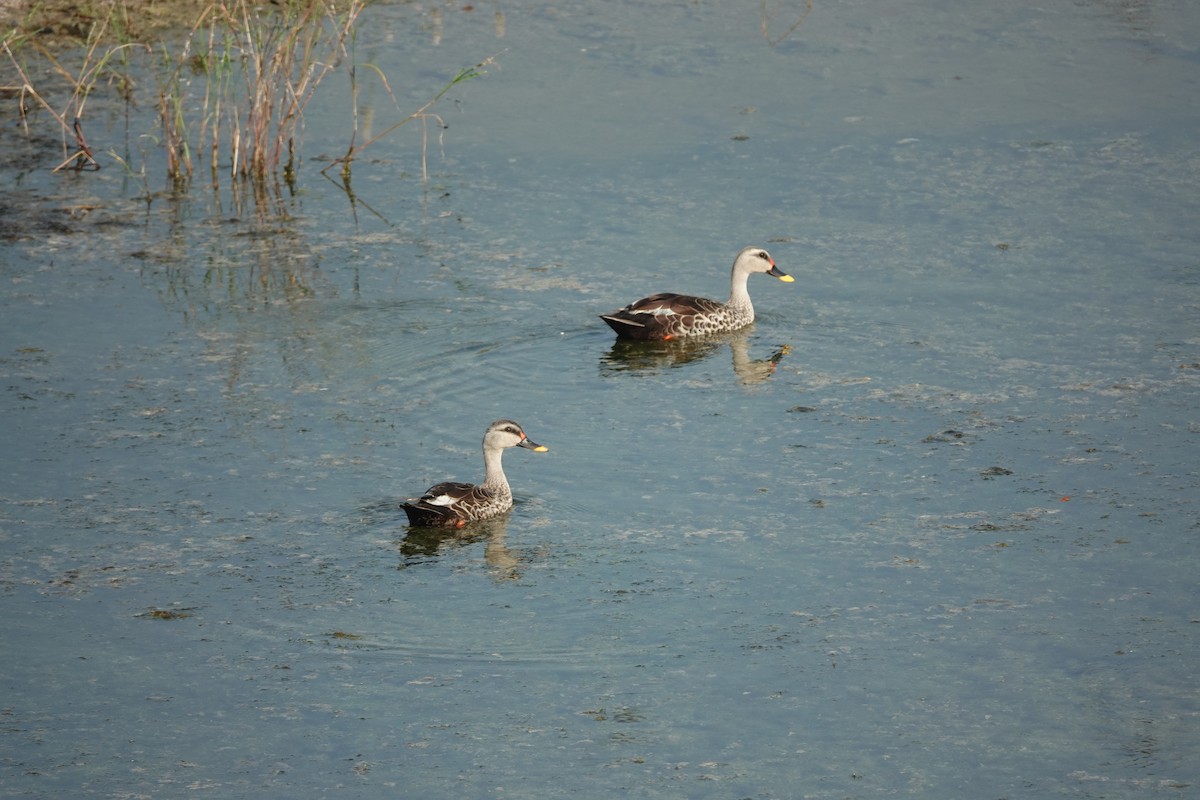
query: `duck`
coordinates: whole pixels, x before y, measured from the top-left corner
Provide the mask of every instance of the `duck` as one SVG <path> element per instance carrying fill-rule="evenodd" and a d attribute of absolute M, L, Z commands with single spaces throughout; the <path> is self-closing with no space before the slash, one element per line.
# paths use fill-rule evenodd
<path fill-rule="evenodd" d="M 747 288 L 747 280 L 752 273 L 765 273 L 790 284 L 794 278 L 779 269 L 768 252 L 760 247 L 747 246 L 737 254 L 732 266 L 730 299 L 725 303 L 705 298 L 673 293 L 659 293 L 640 299 L 618 310 L 600 316 L 615 332 L 618 338 L 638 340 L 669 340 L 728 332 L 743 328 L 754 321 L 755 314 Z"/>
<path fill-rule="evenodd" d="M 485 468 L 485 479 L 479 485 L 449 481 L 439 483 L 426 490 L 419 498 L 409 499 L 401 504 L 412 526 L 461 528 L 469 523 L 494 517 L 509 510 L 513 504 L 511 489 L 502 468 L 502 456 L 505 448 L 520 447 L 537 452 L 547 452 L 548 448 L 530 440 L 520 425 L 511 419 L 499 419 L 489 425 L 483 438 L 483 453 Z"/>

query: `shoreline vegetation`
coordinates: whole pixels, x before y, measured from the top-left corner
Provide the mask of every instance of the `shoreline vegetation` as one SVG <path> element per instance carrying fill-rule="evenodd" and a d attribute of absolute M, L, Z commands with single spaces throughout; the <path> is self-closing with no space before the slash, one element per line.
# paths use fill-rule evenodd
<path fill-rule="evenodd" d="M 302 156 L 303 114 L 324 79 L 337 70 L 348 71 L 352 106 L 344 154 L 331 158 L 319 172 L 327 178 L 334 168 L 349 196 L 352 163 L 366 149 L 411 122 L 421 123 L 421 183 L 428 192 L 428 152 L 431 124 L 437 140 L 445 126 L 433 108 L 455 85 L 486 74 L 499 55 L 493 55 L 448 77 L 442 86 L 430 87 L 429 100 L 414 111 L 402 108 L 387 77 L 378 67 L 355 59 L 356 24 L 371 0 L 206 0 L 202 4 L 179 0 L 0 0 L 0 102 L 16 109 L 19 126 L 28 140 L 52 130 L 61 140 L 62 155 L 54 170 L 99 170 L 103 165 L 96 151 L 144 183 L 150 196 L 151 159 L 160 151 L 169 191 L 185 192 L 204 174 L 215 189 L 225 180 L 250 183 L 257 190 L 281 179 L 293 189 Z M 152 99 L 158 115 L 152 130 L 131 132 L 140 144 L 88 141 L 88 100 L 98 92 L 130 105 Z M 394 123 L 378 125 L 382 132 L 370 134 L 360 128 L 358 70 L 368 69 L 382 84 L 397 115 Z M 772 48 L 795 33 L 814 6 L 811 0 L 790 8 L 783 0 L 760 0 L 760 32 Z M 504 16 L 496 11 L 497 36 L 503 36 Z M 141 154 L 141 163 L 130 164 L 134 150 Z"/>
<path fill-rule="evenodd" d="M 181 0 L 97 0 L 81 3 L 58 0 L 0 0 L 0 102 L 17 106 L 19 124 L 27 138 L 51 126 L 62 139 L 63 158 L 53 170 L 98 170 L 102 165 L 97 153 L 146 181 L 147 166 L 129 164 L 113 147 L 87 140 L 87 104 L 93 93 L 104 91 L 130 104 L 152 92 L 157 114 L 156 130 L 143 132 L 162 153 L 170 190 L 186 193 L 198 175 L 207 174 L 214 189 L 225 178 L 262 188 L 281 179 L 293 188 L 301 158 L 303 113 L 324 79 L 336 70 L 349 71 L 353 108 L 344 155 L 331 159 L 321 173 L 340 167 L 341 182 L 348 195 L 352 164 L 362 151 L 411 121 L 422 124 L 422 180 L 427 188 L 428 124 L 444 127 L 432 107 L 457 84 L 485 74 L 496 55 L 458 71 L 415 112 L 402 110 L 385 75 L 375 66 L 354 61 L 356 23 L 370 0 L 210 0 L 205 6 Z M 365 140 L 359 126 L 357 71 L 369 68 L 382 82 L 400 118 Z M 153 82 L 153 88 L 135 86 L 135 75 Z"/>

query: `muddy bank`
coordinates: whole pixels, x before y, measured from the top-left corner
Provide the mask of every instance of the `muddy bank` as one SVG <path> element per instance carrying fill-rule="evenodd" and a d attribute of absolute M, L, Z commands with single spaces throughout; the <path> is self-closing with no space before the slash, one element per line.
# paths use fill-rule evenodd
<path fill-rule="evenodd" d="M 81 3 L 70 0 L 0 0 L 0 30 L 7 31 L 15 30 L 19 35 L 36 37 L 42 41 L 68 46 L 88 41 L 94 30 L 103 31 L 102 39 L 109 41 L 149 41 L 169 31 L 186 31 L 194 25 L 207 6 L 184 0 L 123 0 L 119 2 L 101 2 Z"/>

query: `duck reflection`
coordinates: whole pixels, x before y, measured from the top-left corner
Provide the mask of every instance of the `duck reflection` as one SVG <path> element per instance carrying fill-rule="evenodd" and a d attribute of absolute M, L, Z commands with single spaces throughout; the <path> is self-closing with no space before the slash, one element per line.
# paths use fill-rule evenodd
<path fill-rule="evenodd" d="M 400 570 L 414 566 L 436 560 L 451 550 L 484 542 L 484 559 L 489 573 L 495 581 L 514 581 L 520 578 L 531 559 L 506 545 L 506 538 L 510 514 L 506 513 L 486 520 L 470 523 L 461 528 L 453 529 L 410 526 L 398 545 L 401 558 Z"/>
<path fill-rule="evenodd" d="M 650 372 L 679 367 L 711 357 L 727 343 L 730 348 L 734 373 L 742 384 L 752 384 L 764 381 L 774 373 L 784 356 L 790 352 L 790 345 L 784 344 L 775 348 L 767 358 L 751 359 L 749 330 L 698 338 L 661 341 L 638 341 L 617 339 L 608 353 L 601 357 L 602 372 Z"/>

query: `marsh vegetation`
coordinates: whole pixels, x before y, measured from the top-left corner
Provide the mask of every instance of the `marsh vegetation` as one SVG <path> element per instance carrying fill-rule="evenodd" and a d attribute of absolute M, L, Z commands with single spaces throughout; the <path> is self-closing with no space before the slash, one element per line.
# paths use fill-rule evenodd
<path fill-rule="evenodd" d="M 111 144 L 90 140 L 87 109 L 96 92 L 114 93 L 130 105 L 151 95 L 156 109 L 156 130 L 133 132 L 152 143 L 172 191 L 186 191 L 201 174 L 215 187 L 223 180 L 247 181 L 259 189 L 274 182 L 294 183 L 301 158 L 304 112 L 325 80 L 337 70 L 346 70 L 352 89 L 353 112 L 346 133 L 346 150 L 323 169 L 338 166 L 344 187 L 348 190 L 352 163 L 366 149 L 411 121 L 422 124 L 422 176 L 427 180 L 425 151 L 429 144 L 428 125 L 441 126 L 433 107 L 456 85 L 485 73 L 494 56 L 462 69 L 440 86 L 431 86 L 428 101 L 415 110 L 402 108 L 382 69 L 355 61 L 355 29 L 367 1 L 345 0 L 333 3 L 305 0 L 264 3 L 253 0 L 217 0 L 198 9 L 190 3 L 123 2 L 90 5 L 53 4 L 32 6 L 9 20 L 0 46 L 11 75 L 3 80 L 4 93 L 14 102 L 26 137 L 50 128 L 62 139 L 62 156 L 53 169 L 96 170 L 106 160 L 144 178 L 148 164 L 134 162 Z M 365 138 L 359 128 L 357 92 L 359 69 L 370 69 L 381 81 L 396 110 L 396 121 Z M 140 87 L 136 76 L 149 76 L 154 87 Z"/>

